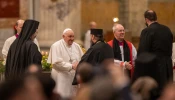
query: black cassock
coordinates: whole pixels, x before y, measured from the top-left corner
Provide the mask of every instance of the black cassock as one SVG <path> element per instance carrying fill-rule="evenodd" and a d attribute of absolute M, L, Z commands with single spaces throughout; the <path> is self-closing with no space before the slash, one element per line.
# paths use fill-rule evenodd
<path fill-rule="evenodd" d="M 39 22 L 32 20 L 26 20 L 24 24 L 21 32 L 18 38 L 14 41 L 10 47 L 9 51 L 8 52 L 6 64 L 5 73 L 5 78 L 6 80 L 17 79 L 23 77 L 26 70 L 30 64 L 36 64 L 41 67 L 41 61 L 42 57 L 39 51 L 37 46 L 30 38 L 36 31 L 37 27 L 38 29 Z"/>
<path fill-rule="evenodd" d="M 145 76 L 156 75 L 156 77 L 154 76 L 150 76 L 152 77 L 158 82 L 160 90 L 161 89 L 165 86 L 165 84 L 168 82 L 173 80 L 173 74 L 172 61 L 171 57 L 172 55 L 172 51 L 173 35 L 169 28 L 165 26 L 158 23 L 159 22 L 154 22 L 156 23 L 153 23 L 149 26 L 147 28 L 143 29 L 141 33 L 139 46 L 138 49 L 138 57 L 141 53 L 146 52 L 151 53 L 156 56 L 156 66 L 152 66 L 154 70 L 152 70 L 150 69 L 148 73 L 147 73 L 144 72 L 144 69 L 140 70 L 139 70 L 141 66 L 140 66 L 136 64 L 135 67 L 134 78 L 135 80 L 140 77 L 142 76 Z M 147 71 L 147 68 L 151 68 L 150 67 L 144 67 Z M 144 75 L 142 74 L 145 73 L 145 74 Z"/>
<path fill-rule="evenodd" d="M 97 41 L 94 45 L 89 48 L 88 50 L 82 57 L 77 68 L 79 68 L 79 65 L 84 62 L 91 64 L 92 66 L 96 66 L 100 65 L 104 61 L 108 59 L 114 60 L 114 58 L 113 49 L 106 43 L 102 41 Z M 75 85 L 77 84 L 77 80 L 76 77 L 77 71 L 76 73 L 72 84 Z"/>

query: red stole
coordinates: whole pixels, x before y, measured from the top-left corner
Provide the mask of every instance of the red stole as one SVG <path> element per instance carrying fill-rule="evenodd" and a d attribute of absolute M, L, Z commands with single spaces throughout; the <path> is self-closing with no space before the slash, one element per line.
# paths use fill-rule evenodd
<path fill-rule="evenodd" d="M 132 52 L 132 43 L 128 41 L 126 41 L 130 50 L 130 56 L 131 64 L 133 67 L 133 63 Z M 113 40 L 110 41 L 106 43 L 110 44 L 109 45 L 113 48 Z M 132 68 L 131 71 L 131 78 L 132 78 L 134 70 L 134 68 Z"/>

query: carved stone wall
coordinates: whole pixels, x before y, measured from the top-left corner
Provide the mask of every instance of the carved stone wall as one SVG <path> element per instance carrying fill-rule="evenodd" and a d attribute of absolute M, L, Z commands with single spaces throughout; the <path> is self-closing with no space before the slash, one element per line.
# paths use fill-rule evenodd
<path fill-rule="evenodd" d="M 40 0 L 38 10 L 39 14 L 35 16 L 39 16 L 40 25 L 39 28 L 39 33 L 37 37 L 39 41 L 41 48 L 50 48 L 51 45 L 55 42 L 62 38 L 62 33 L 65 28 L 69 28 L 73 29 L 73 30 L 75 34 L 75 38 L 78 39 L 80 38 L 81 23 L 80 12 L 80 8 L 81 0 L 59 0 L 56 2 L 51 2 L 51 0 Z"/>

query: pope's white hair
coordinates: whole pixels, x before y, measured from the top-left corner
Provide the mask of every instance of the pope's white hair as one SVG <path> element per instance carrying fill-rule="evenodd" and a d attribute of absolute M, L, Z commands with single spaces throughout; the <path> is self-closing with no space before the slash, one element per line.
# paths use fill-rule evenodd
<path fill-rule="evenodd" d="M 62 34 L 64 35 L 66 32 L 71 30 L 72 32 L 73 30 L 69 28 L 66 28 L 63 32 Z"/>

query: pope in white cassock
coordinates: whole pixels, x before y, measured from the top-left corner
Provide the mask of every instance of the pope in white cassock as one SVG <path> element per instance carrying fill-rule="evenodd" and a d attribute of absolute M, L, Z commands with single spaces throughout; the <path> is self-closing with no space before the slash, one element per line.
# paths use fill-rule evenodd
<path fill-rule="evenodd" d="M 53 67 L 51 73 L 52 78 L 56 81 L 56 83 L 55 92 L 59 93 L 62 97 L 69 97 L 73 95 L 75 91 L 75 86 L 72 85 L 72 82 L 75 74 L 75 70 L 79 61 L 80 61 L 83 54 L 82 50 L 78 44 L 74 42 L 74 33 L 72 29 L 71 29 L 68 28 L 63 31 L 63 39 L 60 40 L 56 42 L 51 46 L 50 51 L 47 62 L 52 64 Z"/>

